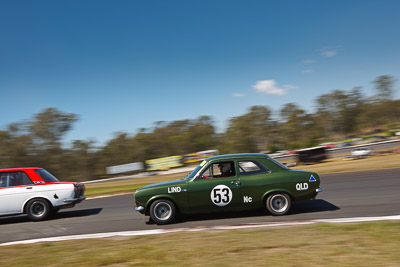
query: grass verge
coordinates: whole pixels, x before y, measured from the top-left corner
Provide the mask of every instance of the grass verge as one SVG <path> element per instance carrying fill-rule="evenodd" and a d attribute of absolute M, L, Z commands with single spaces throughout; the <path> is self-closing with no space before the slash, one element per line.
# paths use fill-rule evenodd
<path fill-rule="evenodd" d="M 389 154 L 387 155 L 379 155 L 364 159 L 349 160 L 337 159 L 331 159 L 319 164 L 307 165 L 301 165 L 293 167 L 293 169 L 305 170 L 317 172 L 319 174 L 354 171 L 372 170 L 390 168 L 400 167 L 400 154 Z M 181 174 L 164 175 L 153 177 L 147 177 L 124 180 L 103 182 L 99 183 L 86 184 L 86 191 L 85 195 L 88 197 L 103 195 L 132 192 L 137 189 L 147 184 L 184 178 L 186 173 L 179 173 Z"/>
<path fill-rule="evenodd" d="M 335 173 L 340 172 L 349 172 L 371 170 L 394 168 L 400 167 L 400 154 L 385 154 L 381 155 L 375 155 L 368 158 L 360 159 L 355 159 L 345 160 L 342 158 L 328 159 L 322 163 L 309 165 L 300 165 L 292 168 L 295 169 L 313 171 L 319 174 Z"/>
<path fill-rule="evenodd" d="M 383 222 L 348 224 L 321 224 L 315 225 L 221 231 L 213 231 L 185 233 L 175 233 L 153 236 L 140 236 L 136 237 L 107 239 L 107 242 L 97 240 L 81 240 L 0 247 L 0 266 L 141 266 L 290 266 L 399 266 L 400 258 L 399 248 L 400 244 L 400 222 Z"/>

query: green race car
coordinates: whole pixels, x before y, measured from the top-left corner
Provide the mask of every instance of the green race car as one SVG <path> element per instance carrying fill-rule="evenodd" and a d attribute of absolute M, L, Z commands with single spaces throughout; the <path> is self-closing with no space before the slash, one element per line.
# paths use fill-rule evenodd
<path fill-rule="evenodd" d="M 315 199 L 317 193 L 322 191 L 318 174 L 306 171 L 292 170 L 265 154 L 251 153 L 245 154 L 222 155 L 211 157 L 203 161 L 184 179 L 147 185 L 137 190 L 134 194 L 136 211 L 149 216 L 156 224 L 166 224 L 171 222 L 177 213 L 184 214 L 218 212 L 254 209 L 265 207 L 272 215 L 284 215 L 289 211 L 292 201 L 299 201 Z"/>

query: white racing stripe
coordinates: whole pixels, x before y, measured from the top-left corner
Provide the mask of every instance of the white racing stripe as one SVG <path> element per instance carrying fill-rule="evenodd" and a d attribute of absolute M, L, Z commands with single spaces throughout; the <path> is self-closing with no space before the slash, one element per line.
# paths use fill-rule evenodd
<path fill-rule="evenodd" d="M 186 228 L 164 229 L 145 230 L 137 231 L 129 231 L 115 232 L 91 234 L 76 235 L 53 237 L 9 242 L 0 244 L 0 246 L 18 245 L 25 244 L 32 244 L 42 242 L 51 242 L 72 240 L 87 239 L 99 238 L 122 237 L 163 234 L 179 232 L 192 232 L 212 230 L 227 230 L 244 229 L 268 227 L 290 226 L 301 225 L 307 225 L 321 223 L 343 223 L 366 222 L 388 220 L 400 220 L 400 215 L 395 215 L 391 216 L 371 217 L 336 218 L 334 219 L 319 219 L 306 221 L 284 222 L 252 224 L 205 226 Z"/>

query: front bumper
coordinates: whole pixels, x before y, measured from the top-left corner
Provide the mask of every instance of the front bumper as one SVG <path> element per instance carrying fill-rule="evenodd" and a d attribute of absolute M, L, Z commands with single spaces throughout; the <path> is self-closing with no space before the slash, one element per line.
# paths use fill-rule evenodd
<path fill-rule="evenodd" d="M 137 206 L 139 207 L 135 207 L 135 210 L 142 213 L 144 211 L 144 207 L 142 206 Z"/>
<path fill-rule="evenodd" d="M 138 206 L 136 201 L 135 194 L 137 192 L 134 192 L 133 196 L 133 200 L 135 211 L 137 211 L 141 213 L 142 214 L 144 214 L 145 210 L 145 207 L 143 206 L 138 205 L 140 206 Z"/>

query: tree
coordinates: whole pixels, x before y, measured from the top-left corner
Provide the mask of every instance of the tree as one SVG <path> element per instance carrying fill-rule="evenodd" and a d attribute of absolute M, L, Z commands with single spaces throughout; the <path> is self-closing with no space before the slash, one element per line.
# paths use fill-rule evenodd
<path fill-rule="evenodd" d="M 372 82 L 375 84 L 375 89 L 377 92 L 377 99 L 380 101 L 384 101 L 391 100 L 393 97 L 394 91 L 393 93 L 394 78 L 391 76 L 387 75 L 383 75 L 378 77 Z"/>
<path fill-rule="evenodd" d="M 283 120 L 280 126 L 280 134 L 282 142 L 288 148 L 295 148 L 306 147 L 314 142 L 312 141 L 317 138 L 316 133 L 316 128 L 314 125 L 314 120 L 312 116 L 308 114 L 302 109 L 293 103 L 289 103 L 284 106 L 280 111 L 281 119 Z"/>
<path fill-rule="evenodd" d="M 33 138 L 35 144 L 38 150 L 44 150 L 60 146 L 60 142 L 63 135 L 72 128 L 73 123 L 77 120 L 77 114 L 72 114 L 64 113 L 54 108 L 46 108 L 43 112 L 36 114 L 31 122 L 27 126 L 28 129 Z"/>
<path fill-rule="evenodd" d="M 30 152 L 30 148 L 32 144 L 32 140 L 29 135 L 23 134 L 18 135 L 19 129 L 17 129 L 17 124 L 13 124 L 9 126 L 9 131 L 0 131 L 0 168 L 8 168 L 24 166 L 30 166 L 32 162 L 32 156 Z"/>
<path fill-rule="evenodd" d="M 317 98 L 317 120 L 324 130 L 325 137 L 330 138 L 350 136 L 357 128 L 357 120 L 360 110 L 360 106 L 363 101 L 359 86 L 348 93 L 341 90 L 335 90 L 330 93 L 322 95 Z"/>
<path fill-rule="evenodd" d="M 74 140 L 72 144 L 72 149 L 65 150 L 64 157 L 64 163 L 66 168 L 68 172 L 67 176 L 75 180 L 89 180 L 95 178 L 102 173 L 104 173 L 104 168 L 99 169 L 99 164 L 98 155 L 96 152 L 95 141 L 91 140 L 86 141 L 80 140 Z"/>
<path fill-rule="evenodd" d="M 194 120 L 185 133 L 185 137 L 187 146 L 184 153 L 189 153 L 201 151 L 208 150 L 216 148 L 217 143 L 216 140 L 216 136 L 214 124 L 210 116 L 202 116 L 195 120 Z"/>
<path fill-rule="evenodd" d="M 116 132 L 114 138 L 107 142 L 102 151 L 103 165 L 104 163 L 105 167 L 110 166 L 129 163 L 132 163 L 131 154 L 134 149 L 130 144 L 130 138 L 127 133 L 123 132 Z"/>
<path fill-rule="evenodd" d="M 64 134 L 71 129 L 73 124 L 77 119 L 78 115 L 74 114 L 64 113 L 54 108 L 48 108 L 43 111 L 34 115 L 33 119 L 25 123 L 25 127 L 32 141 L 32 148 L 30 152 L 35 156 L 32 159 L 33 165 L 44 167 L 57 176 L 62 176 L 67 173 L 65 169 L 63 169 L 63 152 L 61 140 Z"/>
<path fill-rule="evenodd" d="M 270 118 L 271 112 L 269 108 L 265 106 L 252 106 L 248 113 L 231 119 L 226 133 L 224 137 L 225 141 L 223 146 L 220 150 L 224 153 L 245 152 L 257 152 L 266 150 L 271 140 L 269 133 L 272 122 Z"/>
<path fill-rule="evenodd" d="M 396 120 L 397 116 L 395 112 L 396 108 L 393 104 L 394 86 L 394 78 L 388 75 L 383 75 L 376 78 L 373 82 L 375 85 L 375 89 L 377 93 L 373 102 L 372 103 L 371 109 L 375 111 L 374 116 L 375 123 L 381 126 L 381 128 L 386 128 Z"/>

